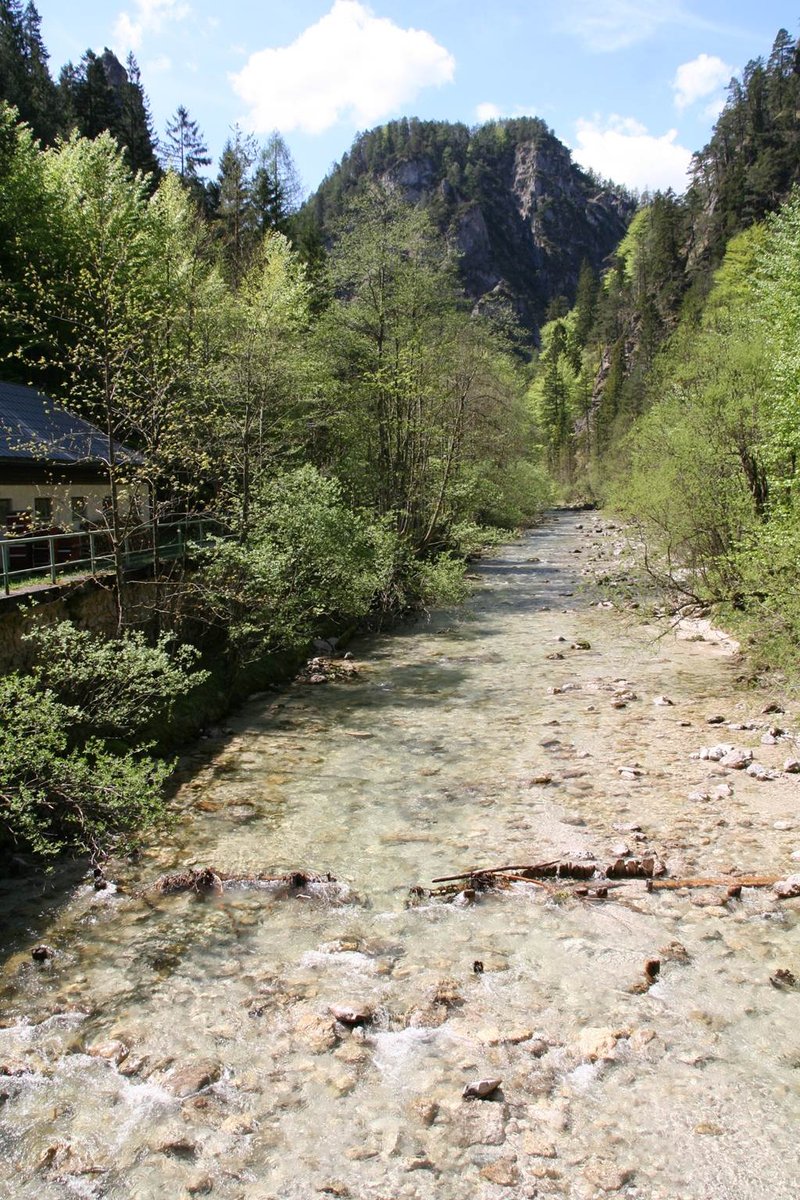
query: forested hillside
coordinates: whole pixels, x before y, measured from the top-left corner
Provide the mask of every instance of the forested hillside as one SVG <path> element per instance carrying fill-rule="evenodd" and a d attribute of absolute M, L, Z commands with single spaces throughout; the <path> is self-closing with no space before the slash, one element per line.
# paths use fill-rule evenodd
<path fill-rule="evenodd" d="M 658 193 L 638 210 L 608 269 L 600 277 L 584 270 L 573 310 L 546 326 L 530 398 L 546 433 L 549 463 L 573 494 L 611 500 L 642 526 L 651 572 L 688 602 L 721 603 L 741 629 L 750 630 L 765 661 L 796 665 L 800 630 L 797 456 L 800 425 L 798 335 L 800 331 L 800 198 L 793 189 L 800 178 L 800 73 L 797 43 L 782 29 L 767 61 L 754 60 L 730 86 L 727 101 L 707 146 L 694 157 L 691 183 L 684 197 Z"/>
<path fill-rule="evenodd" d="M 461 285 L 478 311 L 521 326 L 524 345 L 536 340 L 549 311 L 564 309 L 574 302 L 582 263 L 598 271 L 619 242 L 636 205 L 626 190 L 587 174 L 572 162 L 570 152 L 537 117 L 493 121 L 472 129 L 463 124 L 402 119 L 358 136 L 353 146 L 307 204 L 306 211 L 329 240 L 335 238 L 347 200 L 369 179 L 398 192 L 407 201 L 424 209 L 457 255 Z"/>

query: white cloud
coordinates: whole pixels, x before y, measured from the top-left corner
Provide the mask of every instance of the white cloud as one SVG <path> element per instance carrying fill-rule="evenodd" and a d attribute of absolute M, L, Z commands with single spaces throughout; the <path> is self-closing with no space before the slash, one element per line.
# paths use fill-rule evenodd
<path fill-rule="evenodd" d="M 485 102 L 477 105 L 475 111 L 476 118 L 479 123 L 483 123 L 500 119 L 503 115 L 502 111 L 496 104 L 489 102 Z"/>
<path fill-rule="evenodd" d="M 336 0 L 329 12 L 286 47 L 270 48 L 252 54 L 242 71 L 229 77 L 235 90 L 250 109 L 244 122 L 255 132 L 300 130 L 313 134 L 320 134 L 346 118 L 357 126 L 371 125 L 413 100 L 422 88 L 452 82 L 455 68 L 455 58 L 426 31 L 401 28 L 387 18 L 381 18 L 356 0 Z"/>
<path fill-rule="evenodd" d="M 141 46 L 145 33 L 159 33 L 166 22 L 181 21 L 191 13 L 190 5 L 182 0 L 134 0 L 133 15 L 126 11 L 120 12 L 115 23 L 113 33 L 116 42 L 127 49 L 138 50 Z"/>
<path fill-rule="evenodd" d="M 653 36 L 666 26 L 676 26 L 709 32 L 741 35 L 742 31 L 734 26 L 705 17 L 691 10 L 691 0 L 601 0 L 561 0 L 555 26 L 562 32 L 576 36 L 591 50 L 599 52 L 611 52 L 626 49 Z"/>
<path fill-rule="evenodd" d="M 734 73 L 734 69 L 718 57 L 701 53 L 698 57 L 678 67 L 672 84 L 675 95 L 675 106 L 682 111 L 699 100 L 709 96 L 728 83 Z"/>
<path fill-rule="evenodd" d="M 149 59 L 144 63 L 143 68 L 148 77 L 157 74 L 163 74 L 169 72 L 172 68 L 172 62 L 169 56 L 162 54 L 153 59 Z"/>
<path fill-rule="evenodd" d="M 607 52 L 624 49 L 650 37 L 661 27 L 675 20 L 681 6 L 672 0 L 655 3 L 651 0 L 606 0 L 601 5 L 594 0 L 564 0 L 558 25 L 562 31 L 575 34 L 592 50 Z"/>
<path fill-rule="evenodd" d="M 626 118 L 613 115 L 604 121 L 597 117 L 591 120 L 582 119 L 577 122 L 577 144 L 574 149 L 574 157 L 583 167 L 592 169 L 603 177 L 639 190 L 672 188 L 677 192 L 684 192 L 688 182 L 686 175 L 692 156 L 691 151 L 677 143 L 677 130 L 673 129 L 660 136 L 650 134 L 645 126 L 633 118 Z"/>

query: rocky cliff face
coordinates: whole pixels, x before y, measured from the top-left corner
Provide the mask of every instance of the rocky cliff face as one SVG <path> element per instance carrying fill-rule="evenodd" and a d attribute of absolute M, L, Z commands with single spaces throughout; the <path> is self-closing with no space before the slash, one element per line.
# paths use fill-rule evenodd
<path fill-rule="evenodd" d="M 511 309 L 535 342 L 550 302 L 563 295 L 571 305 L 584 259 L 598 270 L 622 238 L 635 204 L 620 190 L 601 186 L 573 163 L 568 149 L 539 121 L 528 119 L 482 127 L 475 131 L 439 123 L 396 123 L 362 136 L 340 168 L 331 175 L 313 201 L 324 226 L 330 211 L 365 176 L 377 178 L 386 186 L 399 189 L 410 203 L 428 206 L 443 233 L 457 250 L 465 293 L 481 309 L 500 304 Z"/>

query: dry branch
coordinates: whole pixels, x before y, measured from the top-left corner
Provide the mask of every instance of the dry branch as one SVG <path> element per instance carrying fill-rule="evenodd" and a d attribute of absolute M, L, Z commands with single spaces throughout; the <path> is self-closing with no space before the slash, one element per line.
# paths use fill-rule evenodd
<path fill-rule="evenodd" d="M 752 875 L 746 876 L 711 877 L 694 877 L 682 879 L 670 879 L 648 880 L 647 887 L 648 891 L 659 890 L 678 890 L 684 888 L 695 888 L 716 887 L 732 889 L 745 887 L 760 888 L 770 887 L 781 881 L 781 876 L 769 876 Z"/>

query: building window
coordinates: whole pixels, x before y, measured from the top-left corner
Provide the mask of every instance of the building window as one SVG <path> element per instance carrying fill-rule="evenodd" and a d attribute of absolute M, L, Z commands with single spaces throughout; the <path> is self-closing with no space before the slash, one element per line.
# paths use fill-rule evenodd
<path fill-rule="evenodd" d="M 51 497 L 38 497 L 34 499 L 34 510 L 35 526 L 42 528 L 51 528 L 53 521 L 53 501 Z"/>
<path fill-rule="evenodd" d="M 0 497 L 0 525 L 4 525 L 7 519 L 13 511 L 13 506 L 12 499 Z"/>

